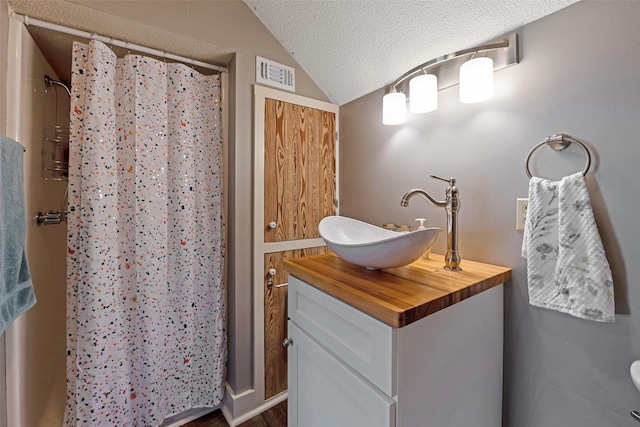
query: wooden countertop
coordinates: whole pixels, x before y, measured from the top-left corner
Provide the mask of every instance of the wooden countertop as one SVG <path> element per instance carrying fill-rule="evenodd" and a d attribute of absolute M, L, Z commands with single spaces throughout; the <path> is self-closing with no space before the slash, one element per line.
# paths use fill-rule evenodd
<path fill-rule="evenodd" d="M 463 270 L 456 272 L 445 270 L 443 255 L 431 254 L 429 259 L 422 258 L 407 266 L 397 268 L 380 270 L 368 270 L 345 261 L 332 253 L 289 260 L 285 260 L 285 270 L 290 274 L 310 284 L 336 298 L 393 327 L 403 327 L 420 319 L 509 280 L 511 276 L 511 269 L 463 259 L 461 266 Z"/>

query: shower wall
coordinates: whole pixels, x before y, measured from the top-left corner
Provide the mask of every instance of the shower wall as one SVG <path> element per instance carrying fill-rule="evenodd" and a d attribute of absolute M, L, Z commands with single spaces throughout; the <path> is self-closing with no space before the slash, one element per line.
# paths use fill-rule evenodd
<path fill-rule="evenodd" d="M 58 225 L 38 226 L 35 220 L 36 212 L 59 211 L 67 181 L 46 181 L 41 176 L 43 126 L 53 112 L 55 99 L 53 95 L 57 92 L 57 107 L 60 124 L 68 128 L 69 98 L 62 88 L 45 87 L 43 80 L 45 73 L 55 79 L 55 74 L 22 24 L 9 20 L 8 54 L 9 68 L 6 83 L 7 110 L 6 115 L 6 134 L 26 147 L 24 168 L 25 174 L 25 201 L 27 216 L 27 229 L 26 248 L 37 301 L 36 305 L 11 324 L 6 333 L 7 409 L 7 425 L 14 427 L 43 427 L 58 426 L 62 424 L 66 393 L 65 376 L 66 228 L 65 223 Z M 0 7 L 7 7 L 4 2 Z"/>
<path fill-rule="evenodd" d="M 7 5 L 5 0 L 0 0 L 0 86 L 6 81 L 7 61 L 8 20 L 9 22 Z M 5 363 L 5 351 L 4 334 L 0 334 L 0 427 L 6 427 L 6 386 Z M 3 87 L 0 91 L 0 134 L 4 135 L 6 128 L 5 111 L 6 113 L 6 92 Z"/>
<path fill-rule="evenodd" d="M 6 82 L 7 64 L 7 50 L 8 28 L 9 23 L 8 10 L 6 0 L 0 0 L 0 82 Z M 5 134 L 6 123 L 5 119 L 6 109 L 6 98 L 4 90 L 0 90 L 0 134 Z M 2 379 L 2 375 L 0 373 L 0 380 Z M 0 344 L 0 349 L 2 348 L 2 344 Z"/>

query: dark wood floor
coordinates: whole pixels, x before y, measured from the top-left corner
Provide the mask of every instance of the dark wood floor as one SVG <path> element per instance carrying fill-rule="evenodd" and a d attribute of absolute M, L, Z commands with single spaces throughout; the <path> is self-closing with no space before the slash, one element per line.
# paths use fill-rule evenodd
<path fill-rule="evenodd" d="M 287 402 L 286 400 L 253 418 L 239 425 L 239 427 L 287 427 Z M 184 427 L 229 427 L 229 425 L 226 421 L 220 410 L 218 410 L 184 425 Z"/>

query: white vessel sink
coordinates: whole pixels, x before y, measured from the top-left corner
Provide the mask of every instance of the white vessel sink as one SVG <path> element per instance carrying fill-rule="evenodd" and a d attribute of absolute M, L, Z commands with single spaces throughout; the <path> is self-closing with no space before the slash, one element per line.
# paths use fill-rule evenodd
<path fill-rule="evenodd" d="M 638 389 L 640 392 L 640 360 L 635 360 L 632 364 L 630 368 L 630 372 L 632 380 L 634 384 Z"/>
<path fill-rule="evenodd" d="M 399 267 L 409 264 L 418 259 L 432 247 L 441 229 L 437 228 L 430 228 L 403 233 L 388 230 L 351 218 L 339 216 L 330 216 L 324 218 L 319 225 L 319 233 L 330 248 L 341 258 L 354 264 L 370 269 L 377 269 Z"/>

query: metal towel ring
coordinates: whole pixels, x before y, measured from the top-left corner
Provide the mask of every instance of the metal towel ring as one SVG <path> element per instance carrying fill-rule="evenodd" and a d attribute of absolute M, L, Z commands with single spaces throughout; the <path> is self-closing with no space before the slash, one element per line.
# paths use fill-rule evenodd
<path fill-rule="evenodd" d="M 572 143 L 576 143 L 582 148 L 586 155 L 586 164 L 582 173 L 584 177 L 590 168 L 591 162 L 591 156 L 587 147 L 581 142 L 573 138 L 566 134 L 556 134 L 546 138 L 541 142 L 531 149 L 527 156 L 525 163 L 525 170 L 529 178 L 533 178 L 529 168 L 529 161 L 534 151 L 545 144 L 547 145 L 556 151 L 561 151 L 568 147 Z"/>

